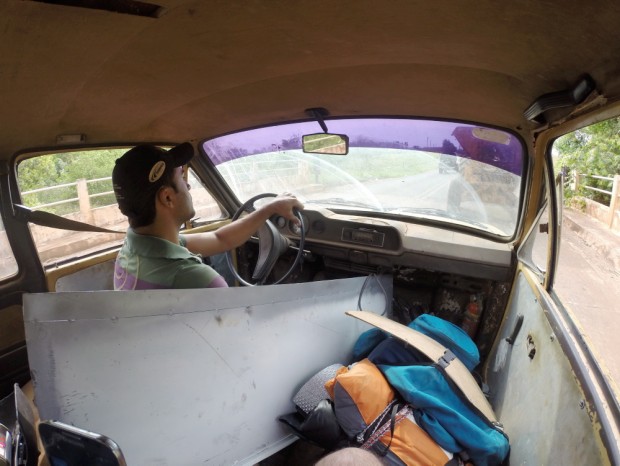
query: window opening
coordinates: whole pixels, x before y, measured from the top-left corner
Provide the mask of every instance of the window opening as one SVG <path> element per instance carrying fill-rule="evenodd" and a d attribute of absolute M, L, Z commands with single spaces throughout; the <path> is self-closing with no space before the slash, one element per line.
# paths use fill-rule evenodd
<path fill-rule="evenodd" d="M 18 166 L 18 182 L 23 204 L 34 210 L 40 210 L 60 215 L 69 219 L 108 229 L 123 231 L 128 227 L 126 218 L 118 209 L 112 186 L 111 175 L 115 160 L 125 152 L 124 148 L 80 151 L 42 155 L 24 160 Z M 120 244 L 123 240 L 123 235 L 91 232 L 78 232 L 51 228 L 30 224 L 30 229 L 42 263 L 47 266 L 72 258 L 98 252 Z"/>

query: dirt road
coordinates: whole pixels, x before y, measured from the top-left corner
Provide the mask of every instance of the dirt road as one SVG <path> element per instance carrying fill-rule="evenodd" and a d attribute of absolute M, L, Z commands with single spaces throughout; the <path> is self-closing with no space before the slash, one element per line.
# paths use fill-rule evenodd
<path fill-rule="evenodd" d="M 555 290 L 565 306 L 573 313 L 583 331 L 584 336 L 598 360 L 602 362 L 603 369 L 614 387 L 616 394 L 620 399 L 620 268 L 617 263 L 616 255 L 620 250 L 620 237 L 606 235 L 597 236 L 596 232 L 579 230 L 583 227 L 587 228 L 587 222 L 580 216 L 570 216 L 573 220 L 584 222 L 579 226 L 566 221 L 562 233 L 562 239 L 558 272 L 556 279 Z"/>

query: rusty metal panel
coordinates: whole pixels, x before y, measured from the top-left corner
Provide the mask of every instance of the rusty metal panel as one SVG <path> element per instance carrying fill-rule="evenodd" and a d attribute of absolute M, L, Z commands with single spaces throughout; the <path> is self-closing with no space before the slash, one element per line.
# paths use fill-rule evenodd
<path fill-rule="evenodd" d="M 564 352 L 545 315 L 544 309 L 527 279 L 520 273 L 516 279 L 508 314 L 500 331 L 500 343 L 491 354 L 488 375 L 488 382 L 491 388 L 491 402 L 510 439 L 511 449 L 510 464 L 559 464 L 600 465 L 610 463 L 601 444 L 600 435 L 588 409 L 581 389 Z M 505 340 L 511 336 L 519 315 L 523 315 L 523 324 L 513 344 L 508 344 Z M 498 356 L 498 347 L 506 357 Z"/>

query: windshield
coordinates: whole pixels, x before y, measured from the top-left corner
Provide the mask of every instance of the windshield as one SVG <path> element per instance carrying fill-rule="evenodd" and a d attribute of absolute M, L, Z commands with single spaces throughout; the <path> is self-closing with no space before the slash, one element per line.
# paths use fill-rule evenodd
<path fill-rule="evenodd" d="M 397 118 L 356 118 L 325 121 L 329 132 L 347 136 L 349 145 L 347 154 L 305 153 L 302 149 L 302 136 L 322 132 L 317 122 L 293 123 L 248 130 L 215 138 L 203 143 L 203 149 L 241 202 L 262 192 L 292 192 L 310 208 L 314 205 L 337 211 L 355 211 L 367 216 L 389 217 L 410 221 L 421 219 L 478 229 L 494 235 L 509 237 L 513 235 L 517 224 L 524 159 L 524 151 L 520 140 L 512 134 L 495 129 L 461 123 Z"/>

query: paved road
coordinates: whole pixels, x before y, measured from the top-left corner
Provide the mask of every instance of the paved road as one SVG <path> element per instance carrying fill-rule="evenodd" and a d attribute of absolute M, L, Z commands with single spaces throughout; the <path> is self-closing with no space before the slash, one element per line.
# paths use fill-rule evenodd
<path fill-rule="evenodd" d="M 565 222 L 563 230 L 559 264 L 555 287 L 556 292 L 564 304 L 574 315 L 583 331 L 584 336 L 598 360 L 602 362 L 603 369 L 615 388 L 616 394 L 620 399 L 620 268 L 616 257 L 620 244 L 620 235 L 616 238 L 607 234 L 598 238 L 589 231 L 581 231 L 579 226 L 575 227 L 574 222 L 585 221 L 582 216 L 571 215 L 571 222 Z"/>

